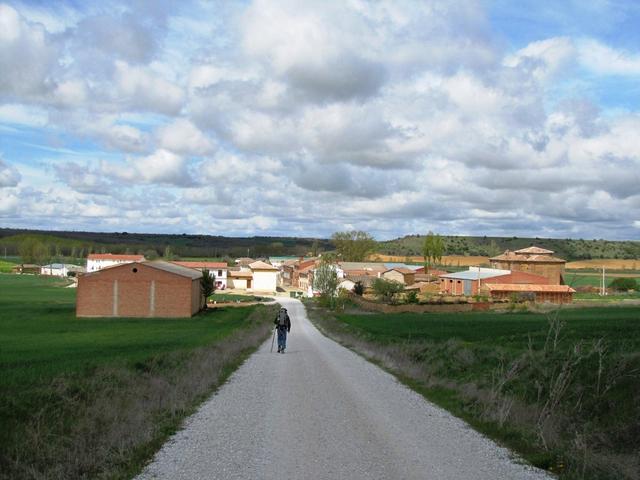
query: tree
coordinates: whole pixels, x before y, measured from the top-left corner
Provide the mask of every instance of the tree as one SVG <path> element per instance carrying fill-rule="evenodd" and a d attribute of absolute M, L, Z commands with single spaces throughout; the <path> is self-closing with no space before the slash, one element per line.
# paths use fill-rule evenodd
<path fill-rule="evenodd" d="M 331 259 L 323 256 L 322 261 L 314 273 L 313 280 L 313 286 L 315 290 L 319 292 L 321 301 L 326 305 L 333 307 L 337 293 L 338 280 L 337 273 L 335 266 Z"/>
<path fill-rule="evenodd" d="M 319 243 L 317 239 L 315 239 L 312 244 L 311 248 L 311 252 L 310 252 L 312 257 L 317 257 L 319 252 Z"/>
<path fill-rule="evenodd" d="M 32 237 L 27 237 L 19 244 L 18 252 L 21 258 L 23 264 L 28 263 L 42 264 L 49 258 L 49 251 L 48 246 L 36 238 Z"/>
<path fill-rule="evenodd" d="M 202 270 L 201 287 L 202 293 L 204 300 L 204 309 L 208 308 L 207 307 L 207 301 L 208 297 L 214 293 L 215 289 L 215 275 L 206 268 Z"/>
<path fill-rule="evenodd" d="M 355 231 L 335 232 L 332 236 L 332 243 L 335 245 L 336 249 L 342 260 L 347 261 L 361 262 L 365 260 L 367 256 L 375 250 L 377 243 L 373 237 L 365 231 Z"/>
<path fill-rule="evenodd" d="M 355 295 L 362 296 L 364 292 L 364 286 L 362 282 L 361 281 L 357 281 L 354 285 L 353 292 Z"/>
<path fill-rule="evenodd" d="M 425 265 L 425 273 L 429 273 L 431 265 L 441 259 L 444 252 L 444 244 L 442 238 L 430 231 L 425 238 L 423 246 L 423 253 Z"/>
<path fill-rule="evenodd" d="M 376 278 L 374 281 L 372 286 L 374 291 L 379 298 L 381 300 L 388 303 L 395 303 L 395 296 L 404 291 L 404 285 L 399 282 L 391 280 L 387 280 L 383 278 Z"/>
<path fill-rule="evenodd" d="M 170 261 L 174 259 L 174 255 L 170 245 L 167 245 L 164 251 L 163 257 L 165 261 Z"/>

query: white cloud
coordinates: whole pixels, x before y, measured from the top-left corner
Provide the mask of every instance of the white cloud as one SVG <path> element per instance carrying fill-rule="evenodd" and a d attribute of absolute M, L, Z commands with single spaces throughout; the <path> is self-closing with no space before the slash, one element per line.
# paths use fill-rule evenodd
<path fill-rule="evenodd" d="M 27 23 L 13 7 L 5 4 L 0 4 L 0 64 L 3 68 L 0 72 L 0 94 L 19 96 L 23 95 L 28 96 L 44 94 L 50 88 L 48 83 L 49 77 L 56 66 L 58 49 L 42 25 Z"/>
<path fill-rule="evenodd" d="M 214 142 L 209 138 L 190 121 L 184 118 L 180 118 L 167 125 L 160 128 L 156 134 L 160 147 L 176 153 L 188 155 L 203 155 L 210 154 L 215 148 Z"/>
<path fill-rule="evenodd" d="M 621 75 L 640 76 L 640 53 L 634 53 L 612 48 L 594 39 L 585 39 L 580 41 L 578 45 L 580 62 L 583 66 L 600 75 Z"/>
<path fill-rule="evenodd" d="M 17 169 L 11 165 L 7 163 L 0 157 L 0 188 L 5 187 L 12 187 L 16 186 L 21 179 L 21 176 Z"/>
<path fill-rule="evenodd" d="M 117 101 L 126 103 L 132 106 L 134 110 L 139 109 L 171 115 L 177 114 L 182 107 L 184 100 L 184 94 L 181 88 L 163 78 L 156 72 L 147 67 L 131 65 L 123 61 L 115 61 L 115 78 L 117 89 L 115 93 Z"/>

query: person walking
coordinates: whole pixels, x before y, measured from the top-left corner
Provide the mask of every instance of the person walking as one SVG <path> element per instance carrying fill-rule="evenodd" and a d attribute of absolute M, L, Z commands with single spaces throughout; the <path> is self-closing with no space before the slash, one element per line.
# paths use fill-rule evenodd
<path fill-rule="evenodd" d="M 291 327 L 291 323 L 290 318 L 287 312 L 286 308 L 282 307 L 279 311 L 274 322 L 276 326 L 278 338 L 278 353 L 284 353 L 286 346 L 287 335 L 290 331 Z"/>

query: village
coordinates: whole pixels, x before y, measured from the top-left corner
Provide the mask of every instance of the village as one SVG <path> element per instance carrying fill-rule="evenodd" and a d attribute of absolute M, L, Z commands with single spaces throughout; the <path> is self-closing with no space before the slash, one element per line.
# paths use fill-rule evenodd
<path fill-rule="evenodd" d="M 145 260 L 144 255 L 93 253 L 87 256 L 86 266 L 66 264 L 32 265 L 16 265 L 15 270 L 20 273 L 37 272 L 42 275 L 68 277 L 77 284 L 77 316 L 82 317 L 116 316 L 135 317 L 190 317 L 206 306 L 200 290 L 203 271 L 212 277 L 215 291 L 236 294 L 283 295 L 312 298 L 322 294 L 314 278 L 323 260 L 322 256 L 314 257 L 275 256 L 261 259 L 237 258 L 232 266 L 226 262 Z M 477 304 L 474 308 L 507 302 L 526 302 L 556 304 L 567 304 L 572 302 L 575 289 L 565 283 L 565 260 L 554 256 L 551 250 L 532 246 L 521 250 L 509 251 L 489 259 L 489 266 L 469 266 L 467 270 L 449 272 L 442 269 L 397 262 L 362 262 L 332 261 L 331 266 L 337 279 L 336 296 L 341 290 L 362 302 L 376 299 L 374 284 L 382 280 L 397 285 L 397 296 L 391 301 L 431 304 Z M 214 295 L 206 300 L 214 304 L 218 303 Z"/>

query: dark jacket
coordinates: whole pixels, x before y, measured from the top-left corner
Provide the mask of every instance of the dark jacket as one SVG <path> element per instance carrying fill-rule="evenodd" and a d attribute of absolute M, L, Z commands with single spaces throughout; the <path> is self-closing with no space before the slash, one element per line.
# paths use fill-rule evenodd
<path fill-rule="evenodd" d="M 285 313 L 286 318 L 285 319 L 285 324 L 281 326 L 280 324 L 279 326 L 279 316 L 280 312 L 278 312 L 274 321 L 274 323 L 277 327 L 279 329 L 286 329 L 288 333 L 289 331 L 290 333 L 291 326 L 291 322 L 288 313 Z"/>

